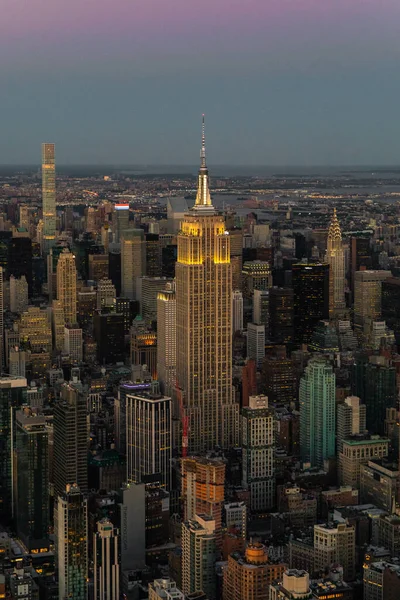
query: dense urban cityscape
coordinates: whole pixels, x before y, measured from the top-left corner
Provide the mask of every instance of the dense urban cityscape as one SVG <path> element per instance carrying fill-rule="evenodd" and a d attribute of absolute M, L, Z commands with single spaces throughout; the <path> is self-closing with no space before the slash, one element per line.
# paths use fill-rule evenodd
<path fill-rule="evenodd" d="M 400 172 L 390 170 L 233 174 L 216 173 L 210 183 L 206 159 L 204 117 L 198 178 L 188 168 L 181 173 L 142 172 L 139 168 L 65 168 L 57 175 L 55 144 L 43 143 L 41 167 L 3 168 L 0 174 L 0 362 L 0 597 L 21 599 L 278 600 L 302 599 L 387 600 L 400 598 L 400 472 L 399 468 L 400 304 Z"/>

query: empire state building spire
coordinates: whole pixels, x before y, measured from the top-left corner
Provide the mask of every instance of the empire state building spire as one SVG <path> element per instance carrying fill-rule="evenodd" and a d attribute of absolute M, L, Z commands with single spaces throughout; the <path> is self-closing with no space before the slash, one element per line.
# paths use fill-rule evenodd
<path fill-rule="evenodd" d="M 208 171 L 206 164 L 205 135 L 205 124 L 204 113 L 202 119 L 202 141 L 200 155 L 200 167 L 198 177 L 198 186 L 196 199 L 194 207 L 195 210 L 200 210 L 203 212 L 208 211 L 214 214 L 214 208 L 212 204 L 209 190 Z"/>

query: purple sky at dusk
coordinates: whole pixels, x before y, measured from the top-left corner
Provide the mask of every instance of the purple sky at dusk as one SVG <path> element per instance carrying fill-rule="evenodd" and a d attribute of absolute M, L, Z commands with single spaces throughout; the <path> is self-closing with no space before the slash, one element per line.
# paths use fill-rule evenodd
<path fill-rule="evenodd" d="M 56 141 L 59 163 L 115 163 L 192 164 L 197 162 L 199 119 L 203 110 L 207 116 L 208 152 L 211 164 L 398 164 L 400 160 L 400 121 L 398 117 L 400 40 L 400 1 L 394 0 L 161 0 L 2 0 L 0 26 L 0 108 L 3 124 L 0 139 L 0 164 L 39 162 L 41 140 Z"/>

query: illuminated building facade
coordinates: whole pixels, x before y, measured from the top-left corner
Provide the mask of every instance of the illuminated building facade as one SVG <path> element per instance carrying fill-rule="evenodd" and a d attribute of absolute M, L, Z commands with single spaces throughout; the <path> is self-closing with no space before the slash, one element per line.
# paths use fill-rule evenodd
<path fill-rule="evenodd" d="M 77 321 L 77 272 L 74 255 L 69 250 L 65 248 L 59 257 L 57 265 L 57 299 L 62 302 L 64 313 L 65 322 L 69 324 L 75 324 Z"/>
<path fill-rule="evenodd" d="M 119 575 L 120 571 L 119 558 L 119 532 L 114 527 L 111 520 L 104 518 L 97 523 L 97 530 L 94 535 L 93 549 L 94 563 L 94 600 L 120 600 L 120 586 Z"/>
<path fill-rule="evenodd" d="M 335 208 L 328 232 L 327 249 L 325 258 L 325 262 L 330 265 L 330 312 L 345 309 L 345 259 L 340 226 Z"/>
<path fill-rule="evenodd" d="M 173 284 L 168 283 L 165 290 L 158 293 L 157 298 L 157 366 L 158 378 L 162 392 L 171 396 L 176 385 L 176 296 Z"/>
<path fill-rule="evenodd" d="M 379 270 L 366 270 L 356 272 L 354 278 L 354 324 L 361 327 L 366 323 L 368 319 L 372 321 L 379 321 L 381 317 L 382 282 L 391 276 L 391 271 Z"/>
<path fill-rule="evenodd" d="M 116 243 L 120 243 L 122 234 L 123 231 L 129 228 L 129 204 L 124 203 L 114 204 L 114 211 L 112 214 L 112 225 Z"/>
<path fill-rule="evenodd" d="M 144 233 L 143 229 L 130 229 L 122 232 L 121 241 L 121 295 L 132 300 L 138 300 L 137 285 L 137 278 L 145 276 L 146 266 L 146 251 Z"/>
<path fill-rule="evenodd" d="M 56 227 L 56 195 L 55 172 L 55 145 L 52 143 L 42 143 L 42 194 L 43 216 L 43 238 L 45 252 L 55 243 Z"/>
<path fill-rule="evenodd" d="M 179 342 L 177 346 L 177 379 L 181 388 L 185 413 L 189 423 L 189 451 L 196 453 L 214 449 L 216 445 L 227 448 L 237 443 L 238 406 L 235 401 L 232 379 L 232 309 L 231 296 L 232 290 L 229 235 L 225 228 L 224 217 L 216 212 L 211 202 L 208 184 L 208 170 L 206 164 L 203 126 L 201 165 L 198 178 L 198 188 L 195 205 L 182 223 L 178 239 L 178 260 L 176 266 L 176 335 Z"/>

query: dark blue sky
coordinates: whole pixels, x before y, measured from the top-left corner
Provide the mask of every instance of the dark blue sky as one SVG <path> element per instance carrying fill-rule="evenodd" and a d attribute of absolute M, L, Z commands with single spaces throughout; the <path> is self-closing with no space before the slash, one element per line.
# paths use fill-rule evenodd
<path fill-rule="evenodd" d="M 51 0 L 2 0 L 0 24 L 0 109 L 1 113 L 0 164 L 39 163 L 41 141 L 55 141 L 58 163 L 192 164 L 197 162 L 201 113 L 206 112 L 209 163 L 275 165 L 400 164 L 399 72 L 400 46 L 400 0 L 203 0 L 199 3 L 188 0 L 142 0 L 70 0 L 64 3 Z"/>

